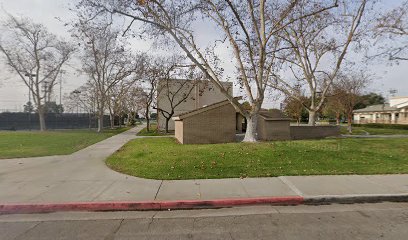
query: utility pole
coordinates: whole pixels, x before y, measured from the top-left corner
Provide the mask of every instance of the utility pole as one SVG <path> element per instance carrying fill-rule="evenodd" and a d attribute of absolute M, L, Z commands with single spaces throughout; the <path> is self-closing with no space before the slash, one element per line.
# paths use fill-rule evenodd
<path fill-rule="evenodd" d="M 49 96 L 50 94 L 48 90 L 48 81 L 44 81 L 43 85 L 43 89 L 45 101 L 44 100 L 45 104 L 45 105 L 49 102 L 49 98 L 51 96 Z"/>
<path fill-rule="evenodd" d="M 31 131 L 31 106 L 33 106 L 31 102 L 31 93 L 32 87 L 33 77 L 36 77 L 36 74 L 28 73 L 28 72 L 24 75 L 29 78 L 29 90 L 28 95 L 29 93 L 28 98 L 28 103 L 26 103 L 31 105 L 28 108 L 28 115 L 29 127 L 29 131 Z"/>

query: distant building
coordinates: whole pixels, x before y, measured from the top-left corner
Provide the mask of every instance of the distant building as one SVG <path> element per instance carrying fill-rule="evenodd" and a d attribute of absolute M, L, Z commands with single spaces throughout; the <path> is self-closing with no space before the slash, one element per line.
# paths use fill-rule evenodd
<path fill-rule="evenodd" d="M 408 97 L 390 97 L 389 103 L 369 106 L 365 108 L 356 110 L 352 113 L 354 113 L 353 119 L 355 123 L 374 123 L 397 124 L 408 124 Z"/>
<path fill-rule="evenodd" d="M 196 82 L 189 80 L 174 79 L 169 81 L 163 80 L 159 81 L 157 92 L 158 92 L 157 101 L 157 108 L 162 109 L 167 111 L 171 109 L 167 95 L 167 84 L 169 84 L 169 90 L 173 93 L 177 92 L 178 93 L 173 95 L 177 98 L 183 98 L 184 94 L 190 93 L 189 95 L 180 105 L 175 108 L 174 116 L 180 115 L 180 114 L 201 108 L 227 99 L 225 95 L 212 83 L 208 81 L 200 81 Z M 158 110 L 157 117 L 158 129 L 163 130 L 165 129 L 166 120 Z M 233 93 L 233 86 L 232 82 L 222 82 L 223 86 L 231 96 Z M 175 125 L 174 120 L 171 119 L 169 123 L 169 130 L 175 130 Z"/>

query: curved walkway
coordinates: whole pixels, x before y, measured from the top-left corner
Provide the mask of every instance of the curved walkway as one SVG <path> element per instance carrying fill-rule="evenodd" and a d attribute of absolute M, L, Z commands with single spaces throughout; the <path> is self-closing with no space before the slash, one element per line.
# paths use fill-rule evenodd
<path fill-rule="evenodd" d="M 347 197 L 354 196 L 401 195 L 408 194 L 408 175 L 383 175 L 361 176 L 357 175 L 337 176 L 306 176 L 261 178 L 231 179 L 187 180 L 166 181 L 143 179 L 129 176 L 113 171 L 105 165 L 104 160 L 131 139 L 138 138 L 136 134 L 144 126 L 140 126 L 114 136 L 70 155 L 19 159 L 0 160 L 0 204 L 29 203 L 50 203 L 128 201 L 181 200 L 204 200 L 217 199 L 295 196 L 308 197 L 331 197 L 336 196 Z"/>

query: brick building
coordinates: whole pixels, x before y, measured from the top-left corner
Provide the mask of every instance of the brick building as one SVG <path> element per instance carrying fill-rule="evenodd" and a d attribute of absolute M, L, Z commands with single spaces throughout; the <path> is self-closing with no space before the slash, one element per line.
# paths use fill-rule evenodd
<path fill-rule="evenodd" d="M 183 102 L 175 108 L 174 116 L 175 116 L 213 104 L 227 99 L 213 83 L 206 81 L 196 81 L 180 79 L 173 79 L 171 80 L 163 80 L 159 81 L 157 91 L 158 92 L 157 99 L 157 108 L 162 109 L 167 111 L 171 109 L 169 97 L 169 91 L 173 101 L 177 102 L 177 98 L 185 98 Z M 163 130 L 165 129 L 166 120 L 158 110 L 157 115 L 158 129 Z M 222 84 L 225 90 L 231 95 L 233 94 L 233 86 L 232 82 L 223 82 Z M 169 130 L 175 130 L 174 120 L 170 120 L 169 125 Z M 184 94 L 188 94 L 187 99 Z"/>
<path fill-rule="evenodd" d="M 236 111 L 229 101 L 225 100 L 202 108 L 181 114 L 172 118 L 175 122 L 175 136 L 178 141 L 183 144 L 194 144 L 217 143 L 221 143 L 234 142 L 236 137 Z"/>

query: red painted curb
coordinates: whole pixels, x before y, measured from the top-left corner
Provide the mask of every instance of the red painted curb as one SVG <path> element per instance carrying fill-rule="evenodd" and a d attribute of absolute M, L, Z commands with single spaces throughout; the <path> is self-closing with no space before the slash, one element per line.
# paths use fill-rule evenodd
<path fill-rule="evenodd" d="M 290 196 L 288 197 L 274 197 L 252 198 L 229 199 L 209 200 L 191 200 L 169 201 L 151 201 L 129 202 L 78 202 L 60 203 L 30 204 L 0 204 L 0 214 L 11 214 L 34 213 L 44 213 L 62 211 L 125 211 L 148 210 L 163 210 L 210 208 L 215 208 L 239 206 L 250 205 L 270 204 L 275 205 L 298 205 L 304 203 L 304 198 L 299 196 Z"/>

